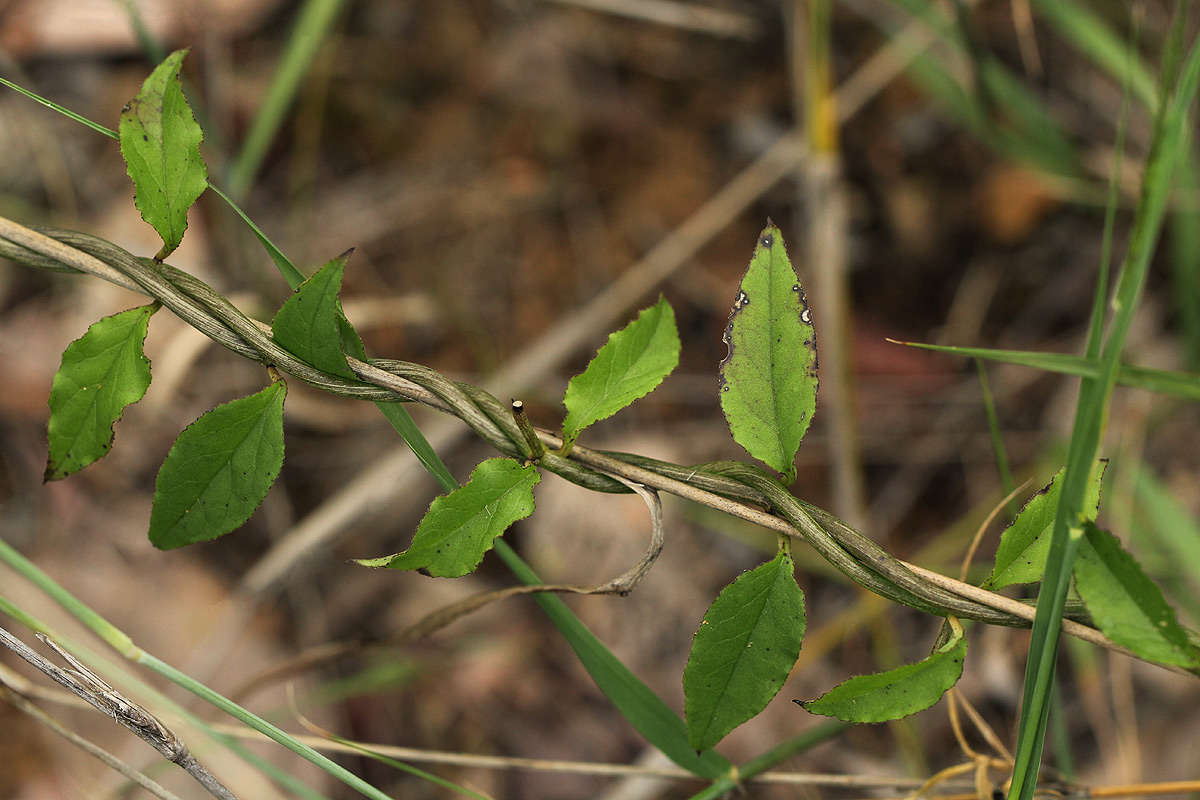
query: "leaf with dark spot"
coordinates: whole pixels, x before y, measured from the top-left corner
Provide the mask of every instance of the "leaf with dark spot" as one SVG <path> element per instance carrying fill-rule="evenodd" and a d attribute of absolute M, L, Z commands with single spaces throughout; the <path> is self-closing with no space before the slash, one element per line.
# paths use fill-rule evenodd
<path fill-rule="evenodd" d="M 793 480 L 795 474 L 794 457 L 813 417 L 817 391 L 817 355 L 812 317 L 799 278 L 788 257 L 780 230 L 771 223 L 758 236 L 755 250 L 732 307 L 724 338 L 729 352 L 720 365 L 720 402 L 734 439 L 752 455 Z"/>

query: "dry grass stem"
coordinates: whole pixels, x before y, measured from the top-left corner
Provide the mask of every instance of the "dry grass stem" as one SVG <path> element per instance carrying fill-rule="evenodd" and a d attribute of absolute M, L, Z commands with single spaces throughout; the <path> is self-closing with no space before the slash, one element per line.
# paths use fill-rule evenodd
<path fill-rule="evenodd" d="M 236 796 L 191 755 L 187 747 L 174 733 L 155 717 L 139 705 L 127 699 L 96 674 L 44 635 L 37 637 L 71 665 L 70 669 L 61 668 L 39 655 L 0 627 L 0 642 L 56 682 L 145 741 L 165 758 L 181 767 L 215 797 L 225 800 L 236 800 Z"/>
<path fill-rule="evenodd" d="M 9 703 L 66 741 L 97 759 L 132 783 L 136 784 L 151 794 L 163 800 L 181 800 L 178 795 L 171 792 L 138 770 L 122 761 L 107 751 L 68 729 L 52 717 L 48 715 L 31 702 L 12 689 L 0 688 L 0 698 Z"/>

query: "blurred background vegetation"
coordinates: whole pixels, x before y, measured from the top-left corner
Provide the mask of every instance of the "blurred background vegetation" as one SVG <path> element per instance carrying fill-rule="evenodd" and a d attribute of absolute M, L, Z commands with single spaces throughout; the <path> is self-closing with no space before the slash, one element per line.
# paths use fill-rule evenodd
<path fill-rule="evenodd" d="M 1170 20 L 1170 3 L 883 0 L 663 3 L 532 0 L 297 2 L 8 0 L 0 3 L 0 74 L 111 128 L 163 48 L 191 47 L 184 78 L 204 129 L 213 181 L 239 194 L 248 213 L 306 273 L 351 246 L 343 304 L 374 355 L 415 361 L 523 399 L 535 424 L 556 427 L 567 377 L 580 370 L 608 334 L 662 291 L 676 308 L 683 344 L 680 368 L 652 395 L 586 434 L 584 443 L 687 463 L 746 457 L 730 439 L 715 396 L 722 329 L 757 232 L 769 215 L 782 227 L 817 314 L 824 384 L 813 429 L 801 450 L 796 494 L 845 516 L 898 556 L 954 575 L 975 529 L 1005 492 L 974 364 L 885 342 L 884 338 L 1079 353 L 1098 267 L 1106 184 L 1119 171 L 1118 255 L 1151 133 L 1155 73 Z M 286 407 L 287 463 L 265 505 L 243 529 L 214 543 L 160 554 L 144 538 L 155 474 L 176 433 L 204 410 L 262 385 L 264 373 L 160 313 L 146 343 L 155 379 L 144 401 L 127 412 L 108 460 L 63 483 L 42 486 L 48 389 L 62 349 L 94 320 L 140 301 L 111 285 L 0 264 L 0 534 L 141 643 L 229 694 L 267 667 L 328 642 L 377 642 L 451 600 L 512 581 L 490 557 L 477 575 L 452 581 L 358 568 L 347 560 L 402 550 L 437 489 L 371 406 L 327 398 L 293 382 Z M 625 763 L 660 763 L 593 686 L 566 645 L 527 599 L 485 609 L 424 641 L 399 648 L 358 647 L 297 677 L 302 708 L 338 734 L 363 741 L 474 754 Z M 1200 685 L 1072 642 L 1065 649 L 1048 759 L 1081 781 L 1106 784 L 1193 777 L 1200 755 Z M 1200 624 L 1200 413 L 1194 404 L 1118 388 L 1105 454 L 1113 458 L 1101 518 L 1163 583 L 1187 625 Z M 632 597 L 571 599 L 571 606 L 640 677 L 677 707 L 690 636 L 717 590 L 773 546 L 773 536 L 668 498 L 666 553 Z M 116 144 L 9 91 L 0 92 L 0 213 L 21 221 L 82 229 L 149 256 L 157 237 L 138 217 Z M 810 624 L 800 663 L 776 702 L 720 748 L 741 761 L 820 722 L 788 701 L 814 697 L 847 676 L 921 658 L 936 634 L 935 620 L 867 596 L 798 546 Z M 538 512 L 507 535 L 548 580 L 596 583 L 620 572 L 645 547 L 645 510 L 637 498 L 598 496 L 550 477 L 537 490 Z M 1127 353 L 1139 365 L 1196 370 L 1200 360 L 1200 185 L 1186 169 Z M 896 724 L 859 727 L 787 764 L 788 769 L 921 780 L 965 759 L 941 706 Z M 1013 479 L 1044 485 L 1060 463 L 1077 381 L 993 364 L 987 371 Z M 193 211 L 183 247 L 171 258 L 265 320 L 289 292 L 253 238 L 210 192 Z M 0 797 L 112 796 L 119 778 L 38 733 L 19 711 L 1 706 Z M 511 798 L 688 797 L 697 784 L 450 765 L 432 769 L 485 793 Z M 961 689 L 1006 743 L 1014 738 L 1027 632 L 975 626 Z M 659 271 L 553 355 L 564 325 L 637 271 Z M 351 769 L 399 797 L 442 797 L 445 790 L 352 756 Z M 78 711 L 71 724 L 138 762 L 148 754 L 105 721 Z M 449 432 L 440 452 L 461 479 L 488 450 Z M 279 681 L 245 701 L 295 729 Z M 754 786 L 751 797 L 820 796 L 835 790 Z M 321 532 L 319 546 L 289 554 L 297 529 Z M 252 773 L 244 796 L 283 796 Z M 56 621 L 53 611 L 14 585 L 10 593 Z M 791 156 L 763 160 L 793 130 Z M 1126 117 L 1126 157 L 1115 158 L 1114 141 Z M 457 431 L 417 408 L 418 422 Z"/>

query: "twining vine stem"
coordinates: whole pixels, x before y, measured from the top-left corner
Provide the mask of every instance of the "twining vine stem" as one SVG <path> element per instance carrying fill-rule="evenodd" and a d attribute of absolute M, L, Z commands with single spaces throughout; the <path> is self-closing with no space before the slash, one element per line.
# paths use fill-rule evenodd
<path fill-rule="evenodd" d="M 38 268 L 86 273 L 151 297 L 220 345 L 338 396 L 375 401 L 416 401 L 456 416 L 503 455 L 537 462 L 539 466 L 583 487 L 601 492 L 628 493 L 631 489 L 612 475 L 671 493 L 806 542 L 852 581 L 883 597 L 938 616 L 953 616 L 1013 627 L 1030 627 L 1034 609 L 1020 602 L 900 561 L 833 514 L 793 496 L 778 480 L 755 466 L 736 461 L 684 466 L 627 453 L 594 451 L 577 444 L 566 458 L 556 454 L 562 439 L 548 431 L 534 429 L 542 449 L 528 439 L 529 428 L 514 417 L 513 407 L 477 387 L 452 380 L 426 366 L 394 359 L 348 360 L 359 381 L 321 372 L 289 352 L 273 340 L 269 326 L 248 317 L 206 283 L 168 264 L 134 256 L 116 245 L 88 234 L 47 227 L 26 227 L 0 216 L 0 256 Z M 1114 651 L 1137 657 L 1087 625 L 1086 613 L 1075 609 L 1063 627 L 1068 633 Z M 1160 665 L 1181 673 L 1189 670 Z"/>

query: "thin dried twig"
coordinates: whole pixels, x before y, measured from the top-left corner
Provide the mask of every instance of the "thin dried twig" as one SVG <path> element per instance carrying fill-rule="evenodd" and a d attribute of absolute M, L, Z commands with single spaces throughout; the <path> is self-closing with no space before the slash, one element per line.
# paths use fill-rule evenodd
<path fill-rule="evenodd" d="M 313 736 L 291 734 L 298 740 L 322 752 L 359 753 L 365 748 L 382 755 L 419 763 L 436 763 L 490 769 L 544 771 L 599 776 L 657 777 L 679 780 L 696 780 L 695 775 L 681 768 L 670 766 L 653 766 L 503 757 L 410 748 L 384 744 L 356 742 L 352 745 Z M 879 788 L 910 789 L 923 785 L 920 779 L 796 772 L 765 772 L 749 778 L 747 782 L 851 788 Z M 1068 797 L 1110 798 L 1141 795 L 1184 794 L 1200 790 L 1200 781 L 1176 781 L 1170 782 L 1105 786 L 1063 785 Z M 75 706 L 81 702 L 70 693 L 31 686 L 19 675 L 9 674 L 0 667 L 0 679 L 23 695 L 36 695 L 50 702 Z M 211 726 L 215 732 L 242 739 L 261 740 L 263 735 L 241 724 L 217 723 Z M 931 795 L 938 800 L 973 800 L 975 794 Z"/>
<path fill-rule="evenodd" d="M 103 763 L 130 781 L 141 787 L 151 794 L 164 800 L 182 800 L 178 796 L 144 774 L 98 746 L 67 728 L 13 689 L 0 687 L 0 698 L 17 708 L 56 734 Z"/>
<path fill-rule="evenodd" d="M 539 461 L 540 466 L 584 487 L 607 492 L 628 490 L 603 471 L 688 498 L 787 535 L 804 538 L 828 561 L 857 583 L 883 597 L 940 616 L 951 615 L 998 624 L 1020 626 L 1031 621 L 1033 608 L 898 560 L 836 516 L 795 498 L 775 479 L 757 467 L 732 461 L 688 467 L 628 454 L 608 455 L 577 446 L 568 459 L 547 451 Z M 99 255 L 134 279 L 151 296 L 234 351 L 263 362 L 332 393 L 363 399 L 437 399 L 436 407 L 448 409 L 504 455 L 528 459 L 532 454 L 509 408 L 483 389 L 454 382 L 423 365 L 380 359 L 357 372 L 366 384 L 319 371 L 276 344 L 263 324 L 251 320 L 208 285 L 168 265 L 137 258 L 109 242 L 84 234 L 53 230 L 54 236 L 89 254 Z M 1119 647 L 1095 630 L 1069 620 L 1063 630 L 1105 647 L 1136 657 L 1127 648 Z M 36 252 L 32 255 L 0 237 L 0 251 L 39 266 L 57 257 Z M 379 369 L 403 380 L 374 386 Z M 539 430 L 538 437 L 555 449 L 561 445 L 558 436 Z M 234 601 L 235 617 L 249 614 L 254 604 Z M 1189 670 L 1160 665 L 1185 674 Z"/>
<path fill-rule="evenodd" d="M 961 596 L 979 601 L 997 609 L 1032 622 L 1036 613 L 1035 607 L 1002 595 L 979 588 L 907 562 L 903 562 L 911 570 L 921 578 Z M 1124 647 L 1113 642 L 1097 630 L 1070 619 L 1063 619 L 1062 624 L 1063 632 L 1111 651 L 1123 654 L 1136 659 L 1146 661 L 1143 657 Z M 1148 661 L 1158 667 L 1178 674 L 1196 677 L 1196 673 L 1182 667 Z"/>
<path fill-rule="evenodd" d="M 165 758 L 181 767 L 215 797 L 225 800 L 236 800 L 236 796 L 192 756 L 185 744 L 159 720 L 139 705 L 127 699 L 100 677 L 43 634 L 38 634 L 38 638 L 72 666 L 68 669 L 57 666 L 31 649 L 4 629 L 0 627 L 0 642 L 56 682 L 145 741 Z"/>
<path fill-rule="evenodd" d="M 445 764 L 497 770 L 526 770 L 600 776 L 658 777 L 679 780 L 696 781 L 698 776 L 682 768 L 671 766 L 643 766 L 624 764 L 521 758 L 460 753 L 360 742 L 342 742 L 314 736 L 292 734 L 296 739 L 325 752 L 360 753 L 364 749 L 385 756 L 416 763 Z M 853 788 L 868 788 L 881 787 L 903 789 L 919 786 L 921 781 L 909 778 L 893 778 L 877 776 L 768 771 L 748 778 L 747 783 L 765 783 Z M 259 735 L 240 726 L 219 724 L 213 726 L 215 730 L 235 736 L 251 738 Z"/>
<path fill-rule="evenodd" d="M 1012 755 L 1002 742 L 992 727 L 984 720 L 982 716 L 966 698 L 956 690 L 952 690 L 956 695 L 964 710 L 980 734 L 996 752 L 999 757 L 1011 765 L 1014 760 Z"/>

